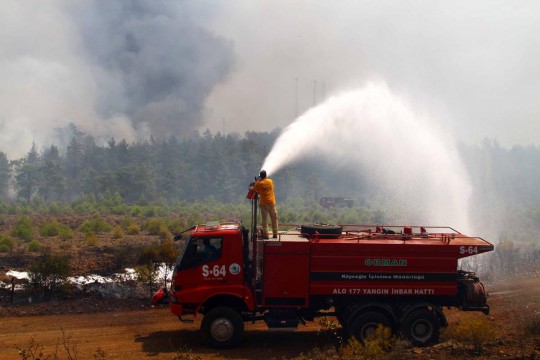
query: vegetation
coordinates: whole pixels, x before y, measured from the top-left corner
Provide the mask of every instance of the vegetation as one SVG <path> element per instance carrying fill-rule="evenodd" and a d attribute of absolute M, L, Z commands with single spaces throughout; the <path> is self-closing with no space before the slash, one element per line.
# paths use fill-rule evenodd
<path fill-rule="evenodd" d="M 63 286 L 67 278 L 71 273 L 71 267 L 69 257 L 63 255 L 47 253 L 44 253 L 30 264 L 29 271 L 30 283 L 34 292 L 40 294 L 53 294 L 59 290 L 61 286 Z"/>
<path fill-rule="evenodd" d="M 0 214 L 14 214 L 23 215 L 35 212 L 46 214 L 112 214 L 152 218 L 164 218 L 187 207 L 192 207 L 184 223 L 168 229 L 173 233 L 183 226 L 207 220 L 208 216 L 196 207 L 215 207 L 216 213 L 224 213 L 219 208 L 227 204 L 226 218 L 248 218 L 244 199 L 248 182 L 256 175 L 279 134 L 279 129 L 269 132 L 221 135 L 207 132 L 184 139 L 168 138 L 132 143 L 112 139 L 105 145 L 97 145 L 93 138 L 77 130 L 65 149 L 52 145 L 40 151 L 37 143 L 33 144 L 26 156 L 9 162 L 5 153 L 0 152 Z M 534 240 L 540 229 L 540 192 L 537 187 L 540 176 L 540 148 L 516 146 L 510 149 L 501 148 L 496 141 L 486 140 L 477 146 L 460 145 L 459 149 L 472 183 L 472 202 L 471 221 L 477 229 L 488 229 L 492 238 L 518 228 L 519 232 L 512 231 L 512 240 L 520 242 Z M 281 222 L 332 221 L 343 223 L 371 221 L 381 223 L 395 220 L 400 214 L 389 213 L 388 206 L 374 189 L 378 186 L 370 175 L 354 169 L 358 164 L 328 164 L 316 159 L 305 159 L 289 166 L 273 176 L 275 182 Z M 317 203 L 322 196 L 346 195 L 357 200 L 354 209 L 331 209 L 332 220 Z M 12 236 L 28 242 L 33 238 L 24 228 Z M 310 210 L 299 213 L 297 207 L 311 206 Z M 10 192 L 16 194 L 15 198 L 9 197 Z M 121 225 L 126 232 L 128 226 Z"/>
<path fill-rule="evenodd" d="M 73 232 L 68 226 L 61 224 L 58 221 L 54 220 L 52 221 L 48 221 L 44 223 L 40 226 L 39 231 L 40 235 L 44 237 L 49 237 L 58 236 L 60 239 L 65 240 L 73 238 Z"/>
<path fill-rule="evenodd" d="M 13 249 L 13 241 L 10 237 L 6 235 L 0 234 L 0 252 L 11 252 Z"/>
<path fill-rule="evenodd" d="M 41 244 L 36 240 L 32 240 L 28 245 L 28 251 L 33 252 L 39 252 L 41 249 Z"/>
<path fill-rule="evenodd" d="M 484 317 L 479 314 L 463 314 L 463 315 L 457 325 L 446 330 L 449 336 L 458 342 L 470 346 L 475 354 L 480 354 L 484 351 L 486 344 L 494 341 L 496 335 L 493 327 L 488 318 Z"/>
<path fill-rule="evenodd" d="M 33 238 L 32 224 L 28 216 L 24 215 L 21 215 L 17 220 L 16 224 L 12 232 L 12 236 L 16 237 L 24 241 L 28 242 L 32 240 Z"/>
<path fill-rule="evenodd" d="M 163 287 L 167 288 L 167 280 L 170 276 L 174 261 L 178 255 L 178 251 L 175 248 L 172 240 L 168 239 L 167 240 L 163 240 L 159 243 L 154 243 L 142 249 L 139 253 L 136 261 L 137 263 L 136 271 L 138 280 L 147 283 L 149 290 L 151 296 L 155 290 L 154 286 L 158 280 L 163 280 Z M 164 273 L 162 279 L 157 279 L 158 271 L 162 265 L 164 267 L 163 271 Z"/>

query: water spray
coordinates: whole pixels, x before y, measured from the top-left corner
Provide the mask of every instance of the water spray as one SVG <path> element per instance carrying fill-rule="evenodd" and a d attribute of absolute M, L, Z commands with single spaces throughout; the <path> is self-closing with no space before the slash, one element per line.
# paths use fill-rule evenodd
<path fill-rule="evenodd" d="M 468 204 L 471 188 L 465 168 L 458 155 L 456 146 L 451 136 L 438 129 L 436 120 L 413 110 L 411 105 L 391 92 L 384 83 L 372 83 L 358 90 L 345 92 L 332 97 L 301 115 L 281 133 L 262 166 L 269 174 L 274 174 L 286 166 L 304 158 L 316 156 L 324 161 L 335 162 L 359 169 L 371 179 L 379 184 L 387 205 L 396 205 L 406 209 L 414 220 L 427 223 L 452 223 L 458 228 L 469 231 L 468 216 Z"/>

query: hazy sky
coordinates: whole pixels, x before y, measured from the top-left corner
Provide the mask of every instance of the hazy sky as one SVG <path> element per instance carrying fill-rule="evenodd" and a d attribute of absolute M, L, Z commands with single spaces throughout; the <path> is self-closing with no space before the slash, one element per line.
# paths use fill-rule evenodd
<path fill-rule="evenodd" d="M 101 140 L 113 137 L 140 140 L 150 136 L 188 135 L 195 129 L 230 132 L 263 131 L 286 126 L 305 110 L 335 93 L 361 87 L 368 81 L 377 80 L 386 82 L 391 91 L 407 98 L 419 112 L 427 112 L 462 141 L 475 144 L 486 137 L 497 139 L 504 147 L 516 144 L 540 144 L 540 1 L 348 1 L 252 0 L 134 1 L 130 2 L 53 0 L 45 1 L 4 0 L 0 5 L 0 150 L 13 157 L 23 155 L 35 140 L 39 147 L 46 146 L 71 123 Z"/>

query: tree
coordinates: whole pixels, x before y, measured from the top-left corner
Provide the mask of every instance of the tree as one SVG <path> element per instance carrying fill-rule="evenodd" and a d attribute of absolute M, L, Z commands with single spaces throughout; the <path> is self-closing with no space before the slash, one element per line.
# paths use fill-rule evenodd
<path fill-rule="evenodd" d="M 55 293 L 66 280 L 72 271 L 69 258 L 66 256 L 48 253 L 45 253 L 30 264 L 29 273 L 31 285 L 36 292 L 43 294 L 49 293 L 51 294 Z"/>
<path fill-rule="evenodd" d="M 3 200 L 7 198 L 8 191 L 9 187 L 9 183 L 11 178 L 11 166 L 9 162 L 5 153 L 0 152 L 0 199 Z"/>
<path fill-rule="evenodd" d="M 52 145 L 48 150 L 43 153 L 42 160 L 41 171 L 42 177 L 38 192 L 42 197 L 45 202 L 56 200 L 61 200 L 62 197 L 65 191 L 65 178 L 60 163 L 60 159 L 58 149 L 56 146 Z"/>
<path fill-rule="evenodd" d="M 84 154 L 80 142 L 74 137 L 66 148 L 66 158 L 64 164 L 64 173 L 66 177 L 66 193 L 69 199 L 72 199 L 81 193 L 82 185 L 82 176 Z"/>
<path fill-rule="evenodd" d="M 34 142 L 31 149 L 24 158 L 14 162 L 16 176 L 15 174 L 16 187 L 18 191 L 17 193 L 18 197 L 23 199 L 29 202 L 37 190 L 41 180 L 41 174 L 40 159 L 35 142 Z"/>

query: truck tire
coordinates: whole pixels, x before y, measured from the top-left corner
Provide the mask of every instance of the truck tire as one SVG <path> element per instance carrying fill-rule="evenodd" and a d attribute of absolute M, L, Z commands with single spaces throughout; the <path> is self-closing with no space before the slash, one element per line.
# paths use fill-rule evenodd
<path fill-rule="evenodd" d="M 404 320 L 401 327 L 401 331 L 412 344 L 414 346 L 427 346 L 438 342 L 440 333 L 441 324 L 439 318 L 431 311 L 427 309 L 419 309 L 410 313 Z"/>
<path fill-rule="evenodd" d="M 317 224 L 311 225 L 305 224 L 301 226 L 300 232 L 304 235 L 309 237 L 313 236 L 317 232 L 323 238 L 335 238 L 340 236 L 342 232 L 342 226 L 333 225 Z"/>
<path fill-rule="evenodd" d="M 392 327 L 391 321 L 386 316 L 381 313 L 373 311 L 369 311 L 359 315 L 350 323 L 349 330 L 349 335 L 354 336 L 357 340 L 362 342 L 374 335 L 376 330 L 379 325 L 390 328 Z"/>
<path fill-rule="evenodd" d="M 208 312 L 204 317 L 201 324 L 201 328 L 206 344 L 211 347 L 216 348 L 230 348 L 238 345 L 241 341 L 244 330 L 244 326 L 243 319 L 237 311 L 229 307 L 215 307 Z"/>

